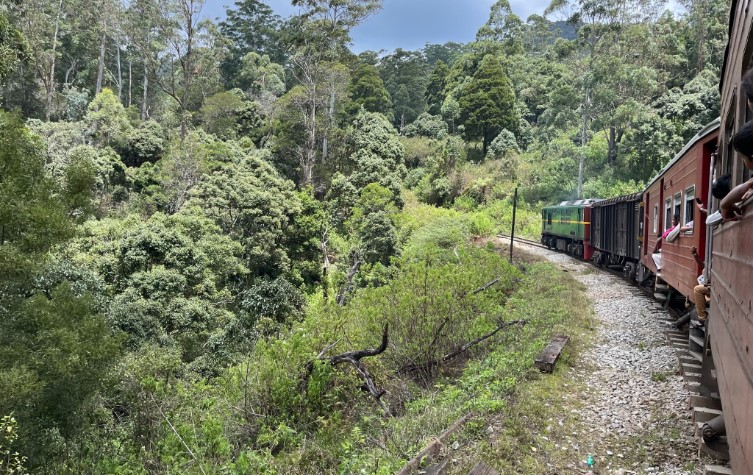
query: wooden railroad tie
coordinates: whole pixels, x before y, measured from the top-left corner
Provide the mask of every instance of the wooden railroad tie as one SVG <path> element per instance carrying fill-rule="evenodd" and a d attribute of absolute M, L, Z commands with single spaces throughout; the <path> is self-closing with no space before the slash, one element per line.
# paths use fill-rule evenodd
<path fill-rule="evenodd" d="M 551 373 L 554 369 L 555 364 L 560 355 L 563 348 L 569 340 L 569 336 L 559 335 L 554 337 L 539 356 L 534 361 L 535 366 L 541 371 Z"/>

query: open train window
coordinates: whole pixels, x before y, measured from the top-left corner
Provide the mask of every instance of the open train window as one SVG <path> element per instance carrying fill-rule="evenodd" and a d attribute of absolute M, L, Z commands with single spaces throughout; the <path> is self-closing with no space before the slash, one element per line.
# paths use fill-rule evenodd
<path fill-rule="evenodd" d="M 685 234 L 693 234 L 693 230 L 695 226 L 693 223 L 694 219 L 695 199 L 695 186 L 691 186 L 685 190 L 684 201 L 684 211 L 682 225 L 685 226 L 692 222 L 691 229 L 683 233 Z"/>
<path fill-rule="evenodd" d="M 653 232 L 655 235 L 658 231 L 659 217 L 659 207 L 658 205 L 654 205 L 653 222 Z"/>
<path fill-rule="evenodd" d="M 664 230 L 665 230 L 669 229 L 672 225 L 672 206 L 671 199 L 667 198 L 665 204 L 665 213 Z"/>
<path fill-rule="evenodd" d="M 682 211 L 682 194 L 679 192 L 674 195 L 673 202 L 673 217 L 678 216 L 679 220 L 683 218 Z M 685 223 L 681 223 L 682 226 Z"/>

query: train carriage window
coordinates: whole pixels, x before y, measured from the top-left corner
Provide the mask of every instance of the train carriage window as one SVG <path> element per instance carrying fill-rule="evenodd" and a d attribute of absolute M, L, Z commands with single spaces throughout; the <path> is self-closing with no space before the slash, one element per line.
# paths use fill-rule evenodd
<path fill-rule="evenodd" d="M 655 235 L 658 231 L 658 227 L 659 221 L 658 223 L 659 217 L 659 207 L 658 205 L 654 205 L 653 222 L 653 232 Z"/>
<path fill-rule="evenodd" d="M 673 202 L 673 216 L 678 216 L 680 220 L 681 219 L 683 218 L 682 211 L 682 194 L 679 192 L 674 195 Z M 681 223 L 682 226 L 685 223 Z"/>
<path fill-rule="evenodd" d="M 694 221 L 695 200 L 695 187 L 693 186 L 685 189 L 684 204 L 683 225 L 685 226 Z M 692 224 L 692 229 L 684 232 L 684 234 L 692 234 L 696 224 Z"/>
<path fill-rule="evenodd" d="M 552 212 L 550 211 L 548 211 L 547 216 L 547 223 L 548 225 L 552 225 Z"/>
<path fill-rule="evenodd" d="M 665 203 L 665 213 L 664 230 L 665 230 L 669 229 L 672 225 L 672 206 L 671 199 L 668 198 Z"/>

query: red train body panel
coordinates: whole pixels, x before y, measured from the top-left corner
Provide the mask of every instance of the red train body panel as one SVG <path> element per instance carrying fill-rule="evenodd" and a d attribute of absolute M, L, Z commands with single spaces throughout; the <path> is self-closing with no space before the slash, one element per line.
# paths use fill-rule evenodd
<path fill-rule="evenodd" d="M 681 226 L 693 220 L 693 230 L 682 233 L 674 242 L 662 242 L 661 246 L 663 267 L 661 274 L 663 280 L 681 294 L 689 298 L 693 298 L 693 289 L 702 270 L 697 264 L 691 253 L 691 248 L 696 247 L 700 256 L 704 255 L 706 235 L 705 217 L 701 215 L 694 202 L 695 197 L 700 197 L 706 204 L 709 187 L 709 163 L 717 145 L 719 121 L 715 121 L 698 133 L 650 183 L 644 192 L 644 237 L 641 255 L 641 263 L 651 271 L 657 273 L 657 269 L 651 255 L 658 241 L 657 234 L 663 232 L 672 226 L 672 216 L 677 213 L 681 218 Z"/>
<path fill-rule="evenodd" d="M 723 410 L 732 471 L 736 474 L 752 474 L 754 466 L 752 456 L 752 311 L 752 199 L 743 203 L 743 217 L 740 221 L 724 223 L 712 230 L 711 243 L 707 258 L 710 263 L 711 290 L 709 332 L 711 351 L 715 364 L 718 388 Z M 740 90 L 743 73 L 752 67 L 752 0 L 733 0 L 731 6 L 729 40 L 726 50 L 720 85 L 721 99 L 721 128 L 718 147 L 718 158 L 714 168 L 716 176 L 731 174 L 733 187 L 751 177 L 751 170 L 745 166 L 743 158 L 731 145 L 731 137 L 746 122 L 752 119 L 752 110 L 747 105 L 746 94 Z M 719 203 L 715 202 L 712 209 L 716 209 Z"/>

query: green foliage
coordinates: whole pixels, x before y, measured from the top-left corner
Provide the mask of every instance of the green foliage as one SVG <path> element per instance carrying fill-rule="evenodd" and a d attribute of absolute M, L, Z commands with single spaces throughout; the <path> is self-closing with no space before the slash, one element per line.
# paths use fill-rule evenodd
<path fill-rule="evenodd" d="M 105 88 L 89 103 L 84 120 L 89 132 L 94 138 L 97 143 L 107 145 L 124 145 L 132 128 L 127 118 L 126 112 L 123 106 L 115 95 L 112 90 Z"/>
<path fill-rule="evenodd" d="M 430 77 L 425 94 L 428 107 L 427 112 L 432 115 L 439 115 L 441 112 L 441 108 L 445 100 L 446 80 L 449 70 L 447 64 L 441 61 L 438 61 Z"/>
<path fill-rule="evenodd" d="M 22 451 L 32 457 L 36 465 L 45 459 L 39 457 L 53 449 L 47 446 L 52 429 L 65 438 L 70 437 L 78 430 L 84 417 L 87 403 L 107 382 L 105 375 L 119 353 L 121 339 L 115 336 L 103 318 L 95 313 L 92 296 L 75 294 L 69 284 L 61 284 L 47 293 L 38 293 L 18 304 L 13 310 L 15 318 L 3 318 L 0 335 L 0 362 L 3 368 L 0 372 L 0 389 L 6 396 L 0 404 L 3 413 L 15 412 L 21 422 L 22 435 L 20 440 Z"/>
<path fill-rule="evenodd" d="M 419 51 L 406 51 L 399 48 L 395 52 L 380 59 L 378 70 L 393 101 L 394 123 L 400 127 L 413 121 L 424 111 L 426 103 L 425 95 L 429 68 Z"/>
<path fill-rule="evenodd" d="M 383 115 L 361 110 L 354 121 L 352 136 L 354 152 L 350 158 L 353 170 L 349 179 L 356 189 L 362 189 L 371 183 L 377 183 L 393 192 L 395 202 L 400 205 L 401 181 L 406 171 L 403 161 L 404 150 L 395 130 Z"/>
<path fill-rule="evenodd" d="M 248 273 L 241 260 L 242 249 L 239 244 L 220 232 L 220 228 L 198 210 L 189 208 L 170 217 L 158 212 L 142 223 L 132 218 L 122 223 L 113 221 L 87 226 L 88 235 L 77 243 L 78 249 L 96 257 L 93 264 L 107 284 L 107 293 L 112 296 L 106 313 L 110 323 L 128 334 L 130 347 L 135 348 L 146 342 L 160 342 L 167 345 L 178 345 L 184 360 L 190 362 L 208 354 L 212 348 L 204 346 L 208 341 L 231 326 L 235 319 L 231 309 L 234 282 Z M 201 360 L 194 365 L 200 367 L 205 363 Z M 226 355 L 216 355 L 222 360 Z"/>
<path fill-rule="evenodd" d="M 301 212 L 301 203 L 294 190 L 293 183 L 280 177 L 272 166 L 262 158 L 262 152 L 257 152 L 234 163 L 224 164 L 203 179 L 192 193 L 192 203 L 203 209 L 207 216 L 214 220 L 223 232 L 242 245 L 245 265 L 253 275 L 268 275 L 275 276 L 287 271 L 292 267 L 286 248 L 281 246 L 295 218 Z"/>
<path fill-rule="evenodd" d="M 392 119 L 392 103 L 390 95 L 385 86 L 375 66 L 363 63 L 359 63 L 357 67 L 351 72 L 351 80 L 348 91 L 351 101 L 345 110 L 351 115 L 357 115 L 359 108 L 363 107 L 366 111 L 382 113 L 390 120 Z"/>
<path fill-rule="evenodd" d="M 216 135 L 222 139 L 232 139 L 243 134 L 254 134 L 257 139 L 259 130 L 264 126 L 264 122 L 258 112 L 256 104 L 248 100 L 239 88 L 229 91 L 220 92 L 205 99 L 199 111 L 199 117 L 204 129 L 208 132 Z"/>
<path fill-rule="evenodd" d="M 5 415 L 0 421 L 0 473 L 11 475 L 15 474 L 22 475 L 26 473 L 24 466 L 28 458 L 21 455 L 12 449 L 13 444 L 18 438 L 18 423 L 12 415 Z"/>
<path fill-rule="evenodd" d="M 436 153 L 438 148 L 438 143 L 434 140 L 423 137 L 401 137 L 401 143 L 404 149 L 404 162 L 408 168 L 414 168 L 423 165 L 429 157 Z"/>
<path fill-rule="evenodd" d="M 394 202 L 395 198 L 392 192 L 376 183 L 371 183 L 362 189 L 358 199 L 353 208 L 353 213 L 346 225 L 360 242 L 359 246 L 359 256 L 368 264 L 382 263 L 380 264 L 387 265 L 391 256 L 395 255 L 397 244 L 397 231 L 394 224 L 395 215 L 398 210 Z"/>
<path fill-rule="evenodd" d="M 6 278 L 17 275 L 26 274 L 37 264 L 36 259 L 41 257 L 54 245 L 72 235 L 73 230 L 72 223 L 68 216 L 69 210 L 60 199 L 61 187 L 45 174 L 41 142 L 26 129 L 16 115 L 0 112 L 0 169 L 4 170 L 0 178 L 0 228 L 2 232 L 0 238 L 0 276 L 4 276 L 2 284 L 7 284 Z"/>
<path fill-rule="evenodd" d="M 19 63 L 28 59 L 29 51 L 29 46 L 27 41 L 22 32 L 11 24 L 8 18 L 5 14 L 0 14 L 0 79 L 3 79 L 16 69 Z"/>
<path fill-rule="evenodd" d="M 491 55 L 487 55 L 483 59 L 475 73 L 471 82 L 462 90 L 462 94 L 459 100 L 460 114 L 460 121 L 464 126 L 464 135 L 470 139 L 481 139 L 483 143 L 483 152 L 486 153 L 488 144 L 504 129 L 516 131 L 518 123 L 517 113 L 514 107 L 514 93 L 509 79 L 497 60 Z"/>
<path fill-rule="evenodd" d="M 282 96 L 286 92 L 285 71 L 282 65 L 272 62 L 269 56 L 265 55 L 261 55 L 253 51 L 246 54 L 242 59 L 242 65 L 239 73 L 239 77 L 247 86 L 252 95 L 259 96 L 270 95 L 276 97 Z"/>
<path fill-rule="evenodd" d="M 166 149 L 167 143 L 164 131 L 161 125 L 153 120 L 149 120 L 140 124 L 129 133 L 123 155 L 123 161 L 127 166 L 137 167 L 146 162 L 154 163 L 161 158 Z"/>
<path fill-rule="evenodd" d="M 402 130 L 403 135 L 408 137 L 417 136 L 421 136 L 430 138 L 441 139 L 447 135 L 448 131 L 448 126 L 440 116 L 434 116 L 427 113 L 423 113 L 417 117 L 417 119 Z"/>

